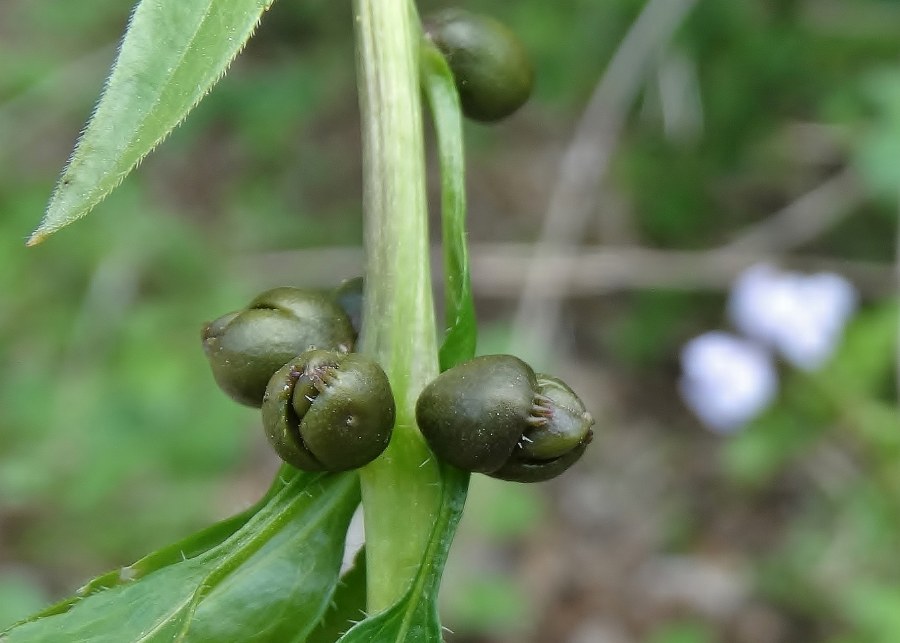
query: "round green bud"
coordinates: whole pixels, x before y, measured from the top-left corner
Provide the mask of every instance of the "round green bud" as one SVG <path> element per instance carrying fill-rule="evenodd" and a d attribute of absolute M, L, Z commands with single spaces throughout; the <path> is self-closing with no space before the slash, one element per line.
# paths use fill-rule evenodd
<path fill-rule="evenodd" d="M 464 114 L 475 121 L 494 122 L 511 115 L 526 102 L 532 91 L 534 80 L 534 71 L 526 51 L 514 33 L 502 23 L 490 17 L 458 9 L 450 9 L 437 13 L 425 20 L 426 35 L 444 55 L 454 76 Z"/>
<path fill-rule="evenodd" d="M 259 407 L 269 380 L 278 369 L 298 354 L 312 347 L 348 351 L 352 349 L 355 337 L 351 322 L 337 303 L 327 293 L 283 287 L 273 289 L 260 294 L 244 309 L 229 313 L 207 324 L 202 331 L 203 347 L 217 384 L 233 399 L 248 406 Z"/>
<path fill-rule="evenodd" d="M 424 388 L 417 402 L 416 416 L 419 427 L 435 454 L 458 468 L 518 482 L 535 482 L 555 477 L 578 460 L 591 440 L 593 420 L 576 394 L 560 380 L 543 374 L 537 374 L 522 360 L 510 355 L 490 355 L 476 358 L 445 371 Z"/>
<path fill-rule="evenodd" d="M 275 373 L 268 384 L 262 406 L 263 426 L 269 441 L 282 459 L 293 466 L 308 471 L 341 471 L 360 467 L 372 461 L 382 453 L 389 443 L 395 419 L 395 404 L 387 376 L 375 361 L 361 354 L 319 350 L 303 352 Z"/>

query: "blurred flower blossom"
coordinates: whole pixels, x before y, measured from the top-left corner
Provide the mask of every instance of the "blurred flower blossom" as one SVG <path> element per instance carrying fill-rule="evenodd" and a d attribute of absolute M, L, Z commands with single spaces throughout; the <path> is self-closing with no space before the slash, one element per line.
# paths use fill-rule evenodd
<path fill-rule="evenodd" d="M 770 355 L 764 348 L 755 343 L 724 332 L 717 331 L 704 334 L 693 339 L 683 349 L 681 357 L 683 375 L 680 385 L 682 397 L 695 414 L 710 428 L 718 432 L 729 433 L 737 430 L 764 410 L 774 400 L 778 386 L 778 376 Z"/>
<path fill-rule="evenodd" d="M 840 275 L 828 273 L 808 275 L 780 270 L 768 264 L 759 264 L 746 270 L 734 283 L 729 303 L 729 314 L 735 326 L 747 335 L 777 350 L 793 365 L 804 370 L 814 370 L 822 366 L 832 354 L 839 341 L 846 323 L 856 309 L 858 295 L 852 284 Z"/>

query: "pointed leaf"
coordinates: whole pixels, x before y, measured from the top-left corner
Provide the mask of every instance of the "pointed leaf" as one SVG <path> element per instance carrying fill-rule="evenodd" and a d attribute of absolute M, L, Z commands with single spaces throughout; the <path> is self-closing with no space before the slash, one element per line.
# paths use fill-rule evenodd
<path fill-rule="evenodd" d="M 442 209 L 442 238 L 444 261 L 446 335 L 439 354 L 441 371 L 474 357 L 476 344 L 476 324 L 470 276 L 465 224 L 466 210 L 465 181 L 465 165 L 461 108 L 452 72 L 440 51 L 428 41 L 423 41 L 421 49 L 421 74 L 426 98 L 430 108 L 437 138 L 441 175 Z"/>
<path fill-rule="evenodd" d="M 38 244 L 51 233 L 85 215 L 119 184 L 144 156 L 166 137 L 221 77 L 251 35 L 261 16 L 274 0 L 142 0 L 133 13 L 118 56 L 102 96 L 57 185 L 41 224 L 28 240 L 28 245 Z"/>
<path fill-rule="evenodd" d="M 360 496 L 356 474 L 329 475 L 297 473 L 230 537 L 193 558 L 179 560 L 134 581 L 96 592 L 71 604 L 66 612 L 40 617 L 15 626 L 0 637 L 4 643 L 57 641 L 154 643 L 164 641 L 201 642 L 231 641 L 301 643 L 325 613 L 337 583 L 346 529 Z"/>

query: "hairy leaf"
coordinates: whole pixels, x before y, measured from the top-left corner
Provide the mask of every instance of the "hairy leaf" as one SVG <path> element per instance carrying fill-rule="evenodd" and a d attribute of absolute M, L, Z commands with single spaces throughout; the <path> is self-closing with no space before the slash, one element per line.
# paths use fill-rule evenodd
<path fill-rule="evenodd" d="M 104 92 L 57 185 L 41 224 L 28 240 L 28 245 L 38 244 L 53 232 L 85 215 L 119 184 L 123 179 L 193 108 L 219 79 L 251 35 L 261 16 L 274 0 L 141 0 L 134 12 Z"/>
<path fill-rule="evenodd" d="M 116 642 L 208 642 L 229 641 L 302 643 L 326 611 L 337 583 L 346 529 L 360 496 L 356 474 L 327 475 L 298 473 L 284 483 L 233 535 L 194 557 L 177 560 L 134 581 L 120 583 L 69 603 L 65 612 L 41 615 L 11 628 L 0 637 L 4 643 L 74 641 L 85 643 Z"/>
<path fill-rule="evenodd" d="M 222 543 L 242 527 L 279 492 L 292 480 L 300 475 L 299 471 L 288 465 L 284 464 L 264 497 L 247 510 L 221 521 L 170 545 L 166 546 L 123 568 L 111 571 L 90 581 L 80 588 L 76 595 L 51 606 L 27 619 L 29 621 L 67 611 L 73 604 L 94 593 L 138 580 L 151 573 L 175 563 L 199 556 Z"/>
<path fill-rule="evenodd" d="M 66 599 L 42 611 L 28 619 L 29 621 L 66 612 L 75 604 L 92 594 L 141 579 L 151 573 L 178 562 L 197 557 L 222 543 L 245 525 L 258 509 L 254 507 L 246 511 L 204 529 L 184 539 L 150 554 L 129 566 L 109 572 L 90 581 L 80 588 L 75 596 Z"/>
<path fill-rule="evenodd" d="M 355 624 L 365 617 L 366 603 L 366 571 L 365 548 L 361 548 L 355 556 L 352 567 L 341 577 L 330 607 L 316 628 L 307 638 L 306 643 L 334 643 Z"/>
<path fill-rule="evenodd" d="M 432 114 L 437 139 L 441 173 L 442 211 L 442 232 L 445 284 L 445 316 L 447 328 L 446 335 L 439 354 L 441 371 L 474 357 L 476 343 L 476 324 L 470 277 L 465 225 L 466 209 L 465 182 L 465 165 L 461 108 L 452 73 L 441 52 L 428 41 L 423 41 L 421 49 L 421 75 L 426 97 Z"/>
<path fill-rule="evenodd" d="M 440 510 L 420 567 L 410 587 L 401 599 L 387 610 L 359 623 L 340 639 L 339 643 L 439 643 L 443 640 L 437 609 L 437 599 L 443 570 L 454 534 L 463 510 L 470 475 L 448 465 L 442 465 L 442 500 Z"/>

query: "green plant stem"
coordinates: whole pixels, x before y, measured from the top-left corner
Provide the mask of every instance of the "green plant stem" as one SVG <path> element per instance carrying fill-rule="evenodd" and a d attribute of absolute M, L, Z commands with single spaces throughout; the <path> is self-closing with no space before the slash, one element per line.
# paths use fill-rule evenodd
<path fill-rule="evenodd" d="M 439 508 L 441 493 L 440 472 L 415 424 L 415 402 L 421 389 L 439 372 L 429 265 L 423 129 L 418 70 L 418 32 L 408 0 L 354 0 L 363 143 L 366 285 L 361 350 L 377 359 L 390 378 L 397 405 L 397 421 L 393 440 L 384 455 L 361 471 L 368 573 L 367 601 L 370 615 L 387 608 L 403 595 L 418 569 Z"/>

